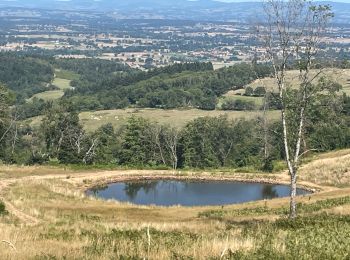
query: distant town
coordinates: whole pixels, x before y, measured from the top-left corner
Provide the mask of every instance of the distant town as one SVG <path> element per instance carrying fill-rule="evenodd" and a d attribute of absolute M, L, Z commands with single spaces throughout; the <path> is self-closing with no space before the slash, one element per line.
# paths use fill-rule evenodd
<path fill-rule="evenodd" d="M 53 55 L 58 58 L 82 58 L 91 57 L 122 62 L 133 68 L 144 70 L 155 67 L 160 67 L 176 63 L 197 61 L 202 62 L 212 62 L 215 68 L 219 68 L 232 65 L 238 62 L 247 62 L 253 60 L 255 55 L 261 60 L 259 56 L 264 55 L 265 49 L 258 47 L 254 25 L 243 23 L 221 22 L 174 21 L 168 20 L 146 19 L 139 20 L 131 19 L 120 19 L 112 14 L 89 13 L 79 12 L 6 9 L 0 9 L 0 52 L 12 51 Z M 350 56 L 350 24 L 334 24 L 330 29 L 327 37 L 323 38 L 326 47 L 322 49 L 322 53 L 332 58 L 343 59 Z"/>

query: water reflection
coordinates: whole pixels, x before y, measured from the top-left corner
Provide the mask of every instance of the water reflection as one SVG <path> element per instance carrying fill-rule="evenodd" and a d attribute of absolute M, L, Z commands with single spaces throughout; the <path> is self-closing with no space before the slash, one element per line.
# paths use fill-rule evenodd
<path fill-rule="evenodd" d="M 228 182 L 204 182 L 186 181 L 160 180 L 158 181 L 140 181 L 111 184 L 105 187 L 97 188 L 89 190 L 88 194 L 107 199 L 115 199 L 121 201 L 128 201 L 136 204 L 147 205 L 151 204 L 164 206 L 177 205 L 191 206 L 208 205 L 221 205 L 239 203 L 264 199 L 269 199 L 289 196 L 290 192 L 289 186 L 281 185 L 273 185 L 254 183 Z M 304 190 L 298 189 L 297 195 L 307 194 L 308 192 Z"/>
<path fill-rule="evenodd" d="M 124 189 L 125 193 L 128 197 L 130 200 L 134 200 L 141 189 L 147 194 L 152 191 L 155 191 L 158 184 L 158 181 L 145 181 L 141 182 L 126 182 L 125 185 Z"/>
<path fill-rule="evenodd" d="M 262 189 L 262 198 L 265 199 L 269 199 L 276 198 L 278 197 L 278 193 L 275 187 L 276 186 L 270 185 L 264 185 Z"/>

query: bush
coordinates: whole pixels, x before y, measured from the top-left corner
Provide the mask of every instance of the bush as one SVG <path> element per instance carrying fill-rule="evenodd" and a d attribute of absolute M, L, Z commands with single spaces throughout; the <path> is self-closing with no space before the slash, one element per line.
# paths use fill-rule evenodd
<path fill-rule="evenodd" d="M 5 205 L 1 200 L 0 203 L 0 215 L 6 215 L 7 213 L 5 206 Z"/>
<path fill-rule="evenodd" d="M 238 99 L 236 100 L 232 100 L 228 99 L 227 101 L 226 99 L 222 105 L 222 110 L 234 110 L 238 111 L 255 110 L 256 108 L 255 103 L 252 101 Z"/>
<path fill-rule="evenodd" d="M 258 86 L 254 91 L 254 96 L 259 97 L 264 97 L 266 93 L 266 89 L 264 87 L 260 86 Z"/>

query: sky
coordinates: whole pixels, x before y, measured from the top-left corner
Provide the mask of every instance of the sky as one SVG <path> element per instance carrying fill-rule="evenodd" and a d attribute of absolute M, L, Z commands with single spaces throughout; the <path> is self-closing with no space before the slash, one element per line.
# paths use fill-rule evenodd
<path fill-rule="evenodd" d="M 260 0 L 217 0 L 215 1 L 226 2 L 251 2 L 262 1 Z M 350 3 L 350 0 L 317 0 L 320 1 L 324 1 L 337 2 Z"/>

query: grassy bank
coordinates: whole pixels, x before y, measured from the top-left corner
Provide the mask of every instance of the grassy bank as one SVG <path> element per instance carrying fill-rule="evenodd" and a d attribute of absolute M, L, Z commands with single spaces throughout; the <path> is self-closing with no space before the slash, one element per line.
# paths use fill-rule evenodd
<path fill-rule="evenodd" d="M 139 206 L 111 201 L 105 201 L 84 196 L 84 189 L 92 184 L 112 179 L 135 178 L 157 175 L 161 176 L 174 175 L 171 171 L 134 170 L 104 171 L 80 171 L 50 167 L 0 167 L 0 196 L 5 203 L 10 214 L 0 217 L 1 240 L 9 241 L 14 245 L 15 249 L 5 243 L 0 243 L 0 259 L 196 259 L 347 259 L 350 251 L 349 237 L 350 231 L 350 184 L 347 178 L 338 179 L 342 184 L 331 181 L 338 163 L 345 160 L 350 153 L 349 149 L 315 157 L 303 166 L 300 183 L 321 188 L 321 192 L 298 198 L 300 218 L 292 222 L 285 217 L 288 211 L 288 199 L 284 198 L 235 205 L 208 207 L 171 207 Z M 288 181 L 288 175 L 284 173 L 268 174 L 228 172 L 182 172 L 181 176 L 204 178 L 242 178 L 256 180 L 260 178 L 282 182 Z M 323 169 L 322 177 L 328 175 L 330 181 L 321 180 L 314 184 L 312 172 Z M 347 170 L 344 175 L 350 175 Z"/>

